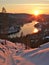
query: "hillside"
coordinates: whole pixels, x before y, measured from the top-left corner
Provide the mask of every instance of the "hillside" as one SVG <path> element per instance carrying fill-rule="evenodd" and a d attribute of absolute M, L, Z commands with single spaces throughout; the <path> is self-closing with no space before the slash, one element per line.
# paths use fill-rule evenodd
<path fill-rule="evenodd" d="M 29 14 L 21 13 L 17 14 L 7 13 L 0 13 L 0 34 L 9 34 L 9 31 L 11 33 L 15 32 L 19 32 L 20 31 L 20 27 L 27 23 L 33 22 L 31 21 L 35 18 L 32 17 L 35 17 Z M 1 35 L 0 36 L 2 39 Z"/>

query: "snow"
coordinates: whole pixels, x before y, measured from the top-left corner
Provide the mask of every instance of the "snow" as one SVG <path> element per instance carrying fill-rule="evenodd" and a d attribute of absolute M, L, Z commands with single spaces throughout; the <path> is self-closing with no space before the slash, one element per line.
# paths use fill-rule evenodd
<path fill-rule="evenodd" d="M 16 43 L 16 44 L 6 40 L 6 44 L 5 45 L 5 40 L 0 39 L 0 65 L 49 65 L 49 42 L 44 44 L 39 47 L 41 48 L 30 49 L 24 50 L 24 49 L 21 43 Z M 3 44 L 2 45 L 2 43 L 3 43 Z"/>

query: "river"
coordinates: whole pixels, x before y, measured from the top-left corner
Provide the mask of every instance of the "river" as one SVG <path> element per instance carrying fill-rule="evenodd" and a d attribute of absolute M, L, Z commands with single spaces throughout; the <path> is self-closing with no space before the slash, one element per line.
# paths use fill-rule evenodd
<path fill-rule="evenodd" d="M 19 33 L 17 33 L 10 35 L 11 39 L 13 37 L 17 37 L 15 36 L 20 37 L 21 35 L 26 36 L 28 34 L 32 34 L 38 32 L 38 29 L 33 26 L 38 23 L 37 21 L 33 21 L 30 23 L 24 24 L 22 28 L 21 26 L 21 31 L 20 29 Z"/>

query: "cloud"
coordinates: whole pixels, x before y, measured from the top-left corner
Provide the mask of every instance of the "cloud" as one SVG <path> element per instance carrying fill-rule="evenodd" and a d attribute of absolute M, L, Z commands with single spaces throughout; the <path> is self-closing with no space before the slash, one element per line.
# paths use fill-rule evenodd
<path fill-rule="evenodd" d="M 0 0 L 0 4 L 49 4 L 49 1 L 47 0 Z"/>

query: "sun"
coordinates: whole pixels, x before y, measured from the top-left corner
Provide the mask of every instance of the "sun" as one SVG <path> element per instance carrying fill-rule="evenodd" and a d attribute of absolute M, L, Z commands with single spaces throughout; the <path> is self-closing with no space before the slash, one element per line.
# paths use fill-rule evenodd
<path fill-rule="evenodd" d="M 34 16 L 35 14 L 36 16 L 40 14 L 38 10 L 35 10 L 34 12 Z"/>
<path fill-rule="evenodd" d="M 32 13 L 37 16 L 40 14 L 40 11 L 38 10 L 36 10 Z"/>

